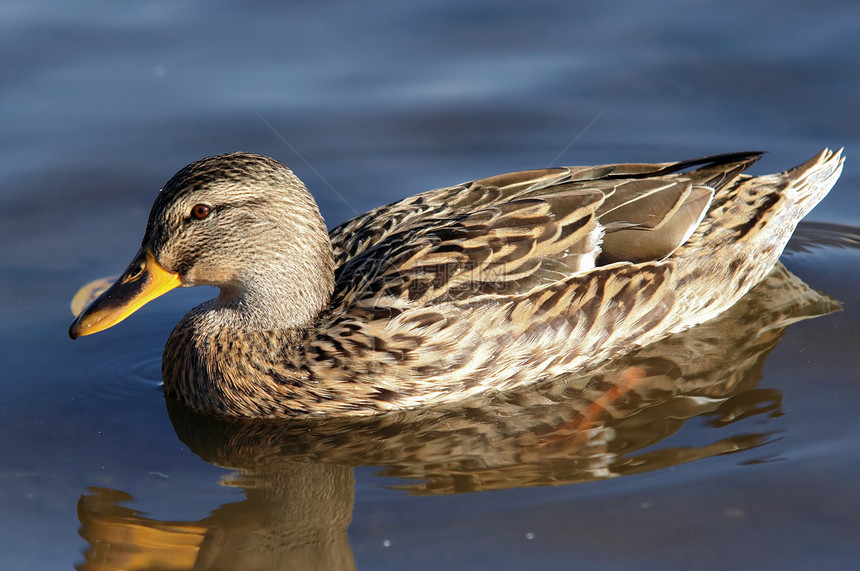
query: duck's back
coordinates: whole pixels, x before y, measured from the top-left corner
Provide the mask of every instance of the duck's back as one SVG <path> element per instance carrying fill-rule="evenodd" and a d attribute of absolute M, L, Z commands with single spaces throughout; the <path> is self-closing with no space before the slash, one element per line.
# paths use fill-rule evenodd
<path fill-rule="evenodd" d="M 758 159 L 761 153 L 735 153 L 676 163 L 609 165 L 547 169 L 506 174 L 427 192 L 375 210 L 336 227 L 331 233 L 337 268 L 335 307 L 373 303 L 404 308 L 432 305 L 445 301 L 474 301 L 484 295 L 516 296 L 616 262 L 644 263 L 664 260 L 689 239 L 707 213 L 715 192 L 721 196 L 732 194 L 741 173 Z"/>
<path fill-rule="evenodd" d="M 425 192 L 371 211 L 350 220 L 333 229 L 330 233 L 337 267 L 345 264 L 393 236 L 405 243 L 410 236 L 419 236 L 438 227 L 447 227 L 471 215 L 484 211 L 491 215 L 494 208 L 501 207 L 513 212 L 517 202 L 526 199 L 544 200 L 555 195 L 568 194 L 596 195 L 602 203 L 597 212 L 610 232 L 623 229 L 623 224 L 640 225 L 640 229 L 652 229 L 675 212 L 677 199 L 693 186 L 707 186 L 716 191 L 724 188 L 761 157 L 759 152 L 726 154 L 680 162 L 648 164 L 631 163 L 578 167 L 550 168 L 504 174 Z"/>

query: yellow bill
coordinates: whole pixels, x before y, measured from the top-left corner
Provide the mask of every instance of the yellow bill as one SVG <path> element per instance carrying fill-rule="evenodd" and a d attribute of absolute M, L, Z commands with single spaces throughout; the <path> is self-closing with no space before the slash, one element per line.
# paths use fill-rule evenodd
<path fill-rule="evenodd" d="M 157 262 L 148 248 L 142 248 L 126 270 L 114 283 L 88 306 L 75 320 L 70 326 L 69 334 L 72 339 L 104 330 L 120 322 L 145 304 L 182 284 L 180 276 L 167 271 Z"/>

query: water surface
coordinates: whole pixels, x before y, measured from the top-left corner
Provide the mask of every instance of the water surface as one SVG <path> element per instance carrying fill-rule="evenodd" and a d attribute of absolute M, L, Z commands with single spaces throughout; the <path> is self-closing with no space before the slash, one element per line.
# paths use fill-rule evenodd
<path fill-rule="evenodd" d="M 529 3 L 443 2 L 421 7 L 395 2 L 202 3 L 153 2 L 132 6 L 93 1 L 0 5 L 0 80 L 0 352 L 4 366 L 0 381 L 0 529 L 5 569 L 95 568 L 119 553 L 133 569 L 167 560 L 175 568 L 234 555 L 247 546 L 265 562 L 261 536 L 290 538 L 275 555 L 305 566 L 375 569 L 450 568 L 851 568 L 860 555 L 859 446 L 858 267 L 858 118 L 860 14 L 852 2 Z M 799 164 L 825 146 L 847 148 L 843 179 L 811 216 L 783 262 L 803 282 L 842 303 L 842 311 L 814 302 L 793 308 L 809 318 L 733 346 L 719 381 L 638 410 L 622 410 L 613 421 L 592 417 L 576 392 L 516 395 L 455 410 L 343 428 L 337 423 L 265 432 L 211 425 L 167 407 L 159 389 L 162 344 L 180 315 L 213 291 L 176 291 L 105 333 L 73 343 L 66 336 L 71 295 L 87 280 L 121 271 L 137 248 L 155 191 L 179 168 L 198 157 L 241 149 L 273 155 L 291 166 L 310 186 L 330 227 L 371 208 L 423 190 L 501 172 L 560 164 L 672 160 L 747 148 L 770 151 L 753 172 L 770 172 Z M 124 553 L 122 537 L 160 549 Z"/>

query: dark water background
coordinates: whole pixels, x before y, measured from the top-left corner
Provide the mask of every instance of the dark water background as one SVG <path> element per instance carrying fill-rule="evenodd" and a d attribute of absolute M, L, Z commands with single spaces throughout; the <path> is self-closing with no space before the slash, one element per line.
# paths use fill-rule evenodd
<path fill-rule="evenodd" d="M 70 297 L 83 282 L 121 271 L 138 247 L 152 198 L 169 176 L 194 158 L 244 149 L 278 157 L 308 183 L 330 225 L 415 192 L 496 173 L 561 164 L 673 160 L 726 151 L 756 149 L 770 151 L 753 172 L 771 172 L 799 164 L 825 146 L 847 148 L 843 179 L 808 219 L 859 227 L 857 162 L 860 158 L 860 10 L 854 1 L 685 2 L 367 2 L 5 2 L 0 5 L 0 464 L 0 568 L 60 569 L 82 564 L 91 544 L 80 535 L 77 502 L 95 486 L 130 494 L 125 505 L 149 520 L 197 521 L 245 497 L 243 487 L 221 485 L 233 472 L 204 461 L 177 437 L 159 390 L 161 344 L 181 314 L 212 291 L 178 291 L 103 334 L 73 343 L 67 338 Z M 359 569 L 518 568 L 852 568 L 860 558 L 860 419 L 860 357 L 858 353 L 860 251 L 824 245 L 786 257 L 785 264 L 809 284 L 842 301 L 845 311 L 791 326 L 765 363 L 760 386 L 780 395 L 777 409 L 719 428 L 696 416 L 662 444 L 692 448 L 751 430 L 771 435 L 762 446 L 645 473 L 578 484 L 420 497 L 393 488 L 402 479 L 380 476 L 374 466 L 357 467 L 348 543 Z"/>

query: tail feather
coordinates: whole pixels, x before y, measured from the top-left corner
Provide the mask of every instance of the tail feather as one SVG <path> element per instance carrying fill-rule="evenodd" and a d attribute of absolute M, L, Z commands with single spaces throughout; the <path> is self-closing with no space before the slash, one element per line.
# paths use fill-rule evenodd
<path fill-rule="evenodd" d="M 749 248 L 749 243 L 764 239 L 782 249 L 799 221 L 829 192 L 841 173 L 844 160 L 841 149 L 835 152 L 825 148 L 817 155 L 803 164 L 781 173 L 754 177 L 742 175 L 733 182 L 716 193 L 707 216 L 696 232 L 683 248 L 692 253 L 707 243 L 713 245 L 737 243 L 740 247 Z"/>
<path fill-rule="evenodd" d="M 843 147 L 834 152 L 826 148 L 817 155 L 805 163 L 789 170 L 785 174 L 786 178 L 793 179 L 793 183 L 790 185 L 792 198 L 803 209 L 800 217 L 804 216 L 825 197 L 841 174 L 844 164 Z"/>
<path fill-rule="evenodd" d="M 841 151 L 825 149 L 807 162 L 782 173 L 756 177 L 742 176 L 716 194 L 709 212 L 694 234 L 673 256 L 676 265 L 675 286 L 684 307 L 704 309 L 701 314 L 702 320 L 709 319 L 729 307 L 742 295 L 767 275 L 778 259 L 799 222 L 829 192 L 841 173 L 844 161 Z M 686 287 L 703 278 L 708 284 Z"/>

